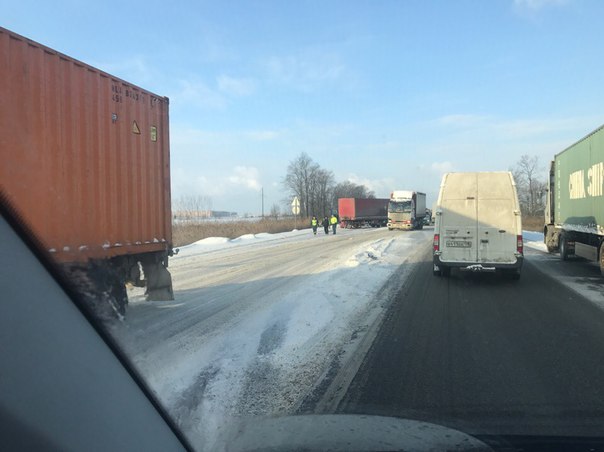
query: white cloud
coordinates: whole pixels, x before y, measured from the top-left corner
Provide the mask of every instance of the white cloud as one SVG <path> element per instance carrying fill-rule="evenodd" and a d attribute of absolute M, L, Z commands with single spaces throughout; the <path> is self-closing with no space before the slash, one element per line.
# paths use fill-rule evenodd
<path fill-rule="evenodd" d="M 270 77 L 273 81 L 291 86 L 302 91 L 311 91 L 323 84 L 339 81 L 343 76 L 345 72 L 345 66 L 336 55 L 324 53 L 304 53 L 306 54 L 293 55 L 282 57 L 272 57 L 266 62 L 266 67 Z"/>
<path fill-rule="evenodd" d="M 225 97 L 215 90 L 211 89 L 206 83 L 200 80 L 178 80 L 179 90 L 171 95 L 172 104 L 185 104 L 212 109 L 223 109 L 228 105 Z"/>
<path fill-rule="evenodd" d="M 255 83 L 253 80 L 245 78 L 236 78 L 225 75 L 220 75 L 217 80 L 218 89 L 222 92 L 228 95 L 236 97 L 241 97 L 251 95 L 255 90 Z"/>
<path fill-rule="evenodd" d="M 239 185 L 258 191 L 261 189 L 261 185 L 259 181 L 259 173 L 257 168 L 253 167 L 238 166 L 234 168 L 233 173 L 228 179 L 231 183 L 235 185 Z"/>
<path fill-rule="evenodd" d="M 346 180 L 359 185 L 363 185 L 375 193 L 376 197 L 389 197 L 391 191 L 396 188 L 396 181 L 392 178 L 382 178 L 374 179 L 361 177 L 354 173 L 350 173 L 346 178 Z"/>
<path fill-rule="evenodd" d="M 268 141 L 276 139 L 280 135 L 279 132 L 271 130 L 260 130 L 256 131 L 251 131 L 246 133 L 247 137 L 255 141 Z"/>
<path fill-rule="evenodd" d="M 598 118 L 584 117 L 552 118 L 540 118 L 508 119 L 472 114 L 450 114 L 428 122 L 431 127 L 438 126 L 446 128 L 452 133 L 469 133 L 477 137 L 488 136 L 499 141 L 503 139 L 507 140 L 545 136 L 558 134 L 565 131 L 572 131 L 584 128 L 586 123 L 598 122 Z"/>
<path fill-rule="evenodd" d="M 472 114 L 451 114 L 437 118 L 435 122 L 441 125 L 460 127 L 472 127 L 483 123 L 488 120 L 487 116 L 476 115 Z"/>
<path fill-rule="evenodd" d="M 438 174 L 442 174 L 455 171 L 455 165 L 451 162 L 447 161 L 444 161 L 440 162 L 434 162 L 429 166 L 430 170 Z"/>
<path fill-rule="evenodd" d="M 514 4 L 515 8 L 522 10 L 537 11 L 541 10 L 547 7 L 556 6 L 561 6 L 569 3 L 569 0 L 514 0 Z"/>

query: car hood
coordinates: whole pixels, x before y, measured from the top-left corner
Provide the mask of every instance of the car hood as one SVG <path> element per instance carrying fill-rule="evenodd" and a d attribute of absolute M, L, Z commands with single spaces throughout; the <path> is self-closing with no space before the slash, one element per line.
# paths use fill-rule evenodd
<path fill-rule="evenodd" d="M 491 451 L 491 448 L 479 440 L 462 432 L 438 425 L 419 421 L 379 416 L 353 415 L 302 415 L 274 418 L 256 418 L 243 422 L 232 431 L 232 436 L 226 443 L 226 450 L 231 451 L 321 451 L 325 450 L 338 451 L 387 451 L 402 450 L 425 451 Z"/>

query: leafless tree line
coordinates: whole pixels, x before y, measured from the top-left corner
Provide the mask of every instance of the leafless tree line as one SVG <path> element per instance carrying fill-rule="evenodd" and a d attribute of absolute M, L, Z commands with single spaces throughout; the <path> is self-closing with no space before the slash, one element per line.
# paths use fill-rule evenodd
<path fill-rule="evenodd" d="M 211 217 L 212 205 L 212 198 L 207 196 L 195 195 L 183 195 L 173 200 L 172 207 L 173 215 L 179 219 L 184 220 L 190 220 L 208 217 Z"/>
<path fill-rule="evenodd" d="M 300 200 L 300 215 L 308 217 L 312 215 L 325 216 L 337 210 L 338 198 L 350 197 L 363 198 L 375 198 L 375 194 L 365 186 L 356 184 L 349 181 L 336 183 L 334 175 L 332 171 L 323 168 L 304 152 L 289 163 L 286 175 L 283 180 L 282 184 L 289 196 L 283 201 L 288 207 L 294 196 Z"/>
<path fill-rule="evenodd" d="M 521 209 L 523 214 L 533 216 L 544 214 L 546 194 L 547 182 L 544 172 L 537 156 L 523 155 L 511 171 L 512 171 L 516 184 Z"/>

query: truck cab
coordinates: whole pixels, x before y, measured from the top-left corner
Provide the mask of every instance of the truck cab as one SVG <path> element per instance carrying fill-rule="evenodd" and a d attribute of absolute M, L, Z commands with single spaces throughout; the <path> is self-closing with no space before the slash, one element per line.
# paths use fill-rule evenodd
<path fill-rule="evenodd" d="M 425 194 L 413 191 L 399 190 L 392 192 L 390 198 L 388 205 L 388 221 L 387 225 L 389 230 L 398 229 L 408 230 L 417 229 L 422 229 L 424 224 L 424 218 L 426 214 L 425 198 Z"/>

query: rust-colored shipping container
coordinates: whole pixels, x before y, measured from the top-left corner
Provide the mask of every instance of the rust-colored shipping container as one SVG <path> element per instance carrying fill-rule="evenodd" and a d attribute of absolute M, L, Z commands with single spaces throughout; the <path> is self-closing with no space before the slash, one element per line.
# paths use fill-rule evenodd
<path fill-rule="evenodd" d="M 171 216 L 169 166 L 168 99 L 154 94 L 0 27 L 0 188 L 3 196 L 25 221 L 52 257 L 66 268 L 72 266 L 103 268 L 105 280 L 110 275 L 119 285 L 131 280 L 140 285 L 146 283 L 149 298 L 172 298 L 171 280 L 165 268 L 171 249 Z M 125 297 L 125 289 L 112 289 L 117 296 Z M 143 267 L 145 278 L 141 280 L 138 263 Z"/>
<path fill-rule="evenodd" d="M 365 226 L 378 227 L 387 225 L 387 215 L 388 199 L 364 198 L 338 198 L 338 213 L 341 226 L 345 228 L 355 228 Z"/>

